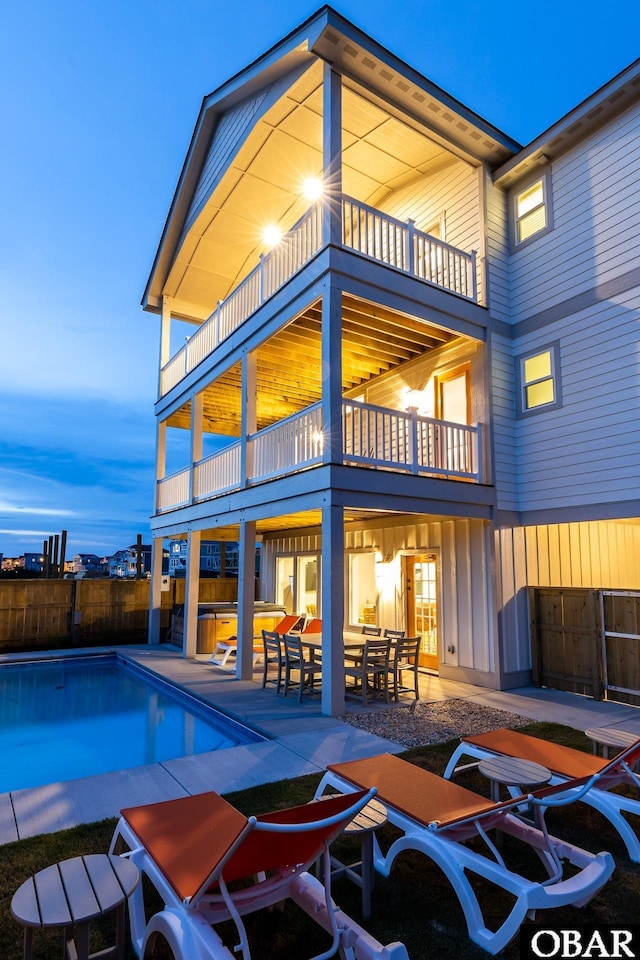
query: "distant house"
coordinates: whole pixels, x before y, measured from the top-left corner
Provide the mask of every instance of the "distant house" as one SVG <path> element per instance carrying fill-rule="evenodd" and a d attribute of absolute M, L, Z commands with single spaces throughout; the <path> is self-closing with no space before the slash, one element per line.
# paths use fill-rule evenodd
<path fill-rule="evenodd" d="M 91 553 L 77 553 L 71 560 L 69 564 L 70 572 L 77 577 L 92 576 L 99 575 L 105 573 L 102 559 L 96 555 Z"/>
<path fill-rule="evenodd" d="M 253 584 L 246 575 L 261 543 L 260 598 L 323 619 L 322 712 L 344 712 L 343 631 L 371 623 L 420 636 L 422 667 L 448 679 L 505 689 L 530 682 L 532 659 L 527 589 L 533 586 L 640 588 L 640 359 L 640 60 L 632 65 L 523 148 L 326 5 L 294 31 L 204 99 L 145 291 L 143 308 L 161 316 L 155 508 L 151 523 L 155 552 L 170 538 L 178 555 L 201 556 L 201 544 L 217 538 L 238 541 L 239 676 L 251 677 Z M 184 656 L 197 652 L 197 569 L 186 592 Z M 167 435 L 179 430 L 189 435 L 183 464 L 170 474 L 166 468 Z M 192 323 L 193 334 L 170 355 L 172 321 Z M 151 611 L 159 611 L 160 564 L 153 562 Z M 160 637 L 159 615 L 150 617 L 150 641 Z"/>
<path fill-rule="evenodd" d="M 43 572 L 44 566 L 44 557 L 41 551 L 33 553 L 25 553 L 24 556 L 23 566 L 26 571 L 30 571 L 39 575 Z"/>
<path fill-rule="evenodd" d="M 238 543 L 231 542 L 207 541 L 203 540 L 200 544 L 200 574 L 205 577 L 238 577 Z M 187 567 L 187 540 L 181 539 L 171 541 L 169 553 L 169 575 L 175 577 L 185 577 Z"/>
<path fill-rule="evenodd" d="M 119 551 L 107 559 L 108 576 L 118 578 L 134 578 L 139 574 L 145 577 L 151 568 L 151 545 L 141 545 L 140 552 L 140 570 L 138 570 L 138 548 L 136 543 Z"/>

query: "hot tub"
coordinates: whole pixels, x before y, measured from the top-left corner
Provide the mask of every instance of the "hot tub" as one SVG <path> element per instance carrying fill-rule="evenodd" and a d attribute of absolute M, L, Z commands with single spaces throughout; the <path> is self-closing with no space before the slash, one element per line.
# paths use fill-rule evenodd
<path fill-rule="evenodd" d="M 237 603 L 213 602 L 199 604 L 198 613 L 198 627 L 197 654 L 210 654 L 214 651 L 217 644 L 237 636 L 237 623 L 238 607 Z M 260 639 L 262 630 L 273 630 L 286 614 L 285 608 L 279 605 L 263 602 L 256 602 L 254 606 L 253 637 Z"/>

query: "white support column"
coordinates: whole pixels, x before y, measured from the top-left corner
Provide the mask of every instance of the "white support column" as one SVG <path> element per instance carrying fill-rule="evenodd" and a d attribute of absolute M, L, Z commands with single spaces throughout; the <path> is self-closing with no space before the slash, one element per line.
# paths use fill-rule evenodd
<path fill-rule="evenodd" d="M 256 405 L 257 399 L 257 353 L 253 351 L 242 355 L 242 391 L 241 414 L 241 482 L 244 487 L 249 486 L 253 471 L 252 447 L 249 442 L 248 437 L 256 433 L 257 427 Z"/>
<path fill-rule="evenodd" d="M 322 369 L 322 421 L 323 443 L 323 463 L 341 464 L 343 459 L 342 418 L 342 296 L 340 288 L 329 286 L 324 293 L 322 303 L 321 355 Z"/>
<path fill-rule="evenodd" d="M 323 69 L 323 226 L 322 234 L 323 245 L 342 243 L 342 82 L 340 74 L 334 71 L 329 63 L 325 62 Z"/>
<path fill-rule="evenodd" d="M 200 554 L 201 535 L 200 531 L 189 531 L 187 537 L 186 578 L 185 589 L 184 620 L 183 649 L 183 657 L 189 658 L 195 657 L 197 646 L 198 607 L 199 598 Z"/>
<path fill-rule="evenodd" d="M 195 483 L 195 464 L 202 459 L 203 449 L 203 393 L 201 392 L 192 397 L 191 404 L 190 435 L 190 462 L 189 485 L 189 502 L 193 504 L 195 497 L 196 490 Z"/>
<path fill-rule="evenodd" d="M 238 679 L 247 680 L 253 679 L 253 636 L 254 616 L 256 525 L 255 521 L 244 521 L 240 523 L 239 544 L 238 599 L 238 639 L 236 669 L 236 675 Z"/>
<path fill-rule="evenodd" d="M 166 475 L 166 446 L 167 426 L 165 421 L 156 420 L 156 477 L 154 493 L 154 512 L 156 515 L 159 511 L 159 483 Z"/>
<path fill-rule="evenodd" d="M 161 326 L 160 339 L 159 364 L 158 387 L 158 396 L 162 396 L 162 385 L 161 381 L 163 368 L 170 359 L 170 341 L 171 319 L 171 298 L 165 295 L 162 299 Z"/>
<path fill-rule="evenodd" d="M 345 709 L 344 643 L 343 637 L 344 623 L 344 526 L 343 507 L 329 504 L 322 507 L 321 600 L 322 634 L 322 713 L 331 716 L 343 716 Z"/>
<path fill-rule="evenodd" d="M 163 538 L 153 538 L 152 544 L 150 595 L 150 605 L 148 627 L 148 644 L 158 644 L 160 640 L 161 612 L 162 574 L 163 548 Z"/>

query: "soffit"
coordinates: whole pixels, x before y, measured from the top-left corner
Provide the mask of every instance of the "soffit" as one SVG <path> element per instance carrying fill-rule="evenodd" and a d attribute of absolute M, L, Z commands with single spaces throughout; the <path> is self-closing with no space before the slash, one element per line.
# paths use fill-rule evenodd
<path fill-rule="evenodd" d="M 343 299 L 342 324 L 342 392 L 347 396 L 377 377 L 454 339 L 454 335 L 428 323 L 346 295 Z M 257 426 L 259 430 L 296 413 L 321 399 L 322 383 L 321 340 L 321 305 L 319 300 L 271 337 L 257 352 Z M 241 424 L 241 364 L 237 362 L 203 392 L 203 422 L 205 432 L 239 437 Z M 190 428 L 190 404 L 186 403 L 168 419 L 168 425 L 185 429 Z"/>
<path fill-rule="evenodd" d="M 305 179 L 322 175 L 322 69 L 317 63 L 300 77 L 265 115 L 259 119 L 230 164 L 181 245 L 162 292 L 173 299 L 173 314 L 203 321 L 257 263 L 261 254 L 267 252 L 262 235 L 266 225 L 277 224 L 283 233 L 289 230 L 310 206 L 301 194 Z M 353 86 L 345 83 L 343 90 L 343 192 L 373 206 L 383 204 L 393 190 L 462 160 L 413 124 L 389 113 Z"/>

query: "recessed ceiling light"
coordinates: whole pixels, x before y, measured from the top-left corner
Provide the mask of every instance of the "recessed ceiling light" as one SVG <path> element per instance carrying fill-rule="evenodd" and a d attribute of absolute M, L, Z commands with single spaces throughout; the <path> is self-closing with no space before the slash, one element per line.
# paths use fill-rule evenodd
<path fill-rule="evenodd" d="M 274 247 L 280 242 L 282 235 L 280 229 L 274 225 L 268 225 L 263 232 L 263 239 L 266 245 L 270 247 Z"/>
<path fill-rule="evenodd" d="M 308 178 L 304 181 L 303 188 L 303 196 L 308 200 L 313 201 L 317 200 L 322 196 L 323 190 L 323 185 L 321 180 L 317 178 Z"/>

